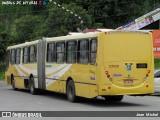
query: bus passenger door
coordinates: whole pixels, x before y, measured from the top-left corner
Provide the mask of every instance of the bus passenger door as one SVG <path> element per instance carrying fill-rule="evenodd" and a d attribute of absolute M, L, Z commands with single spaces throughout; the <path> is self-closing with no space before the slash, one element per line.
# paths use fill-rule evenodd
<path fill-rule="evenodd" d="M 45 56 L 46 46 L 46 41 L 44 40 L 40 40 L 38 43 L 38 58 L 37 63 L 38 61 L 37 65 L 38 73 L 38 88 L 41 89 L 46 89 L 45 74 L 45 60 L 46 56 L 45 58 L 46 54 Z"/>
<path fill-rule="evenodd" d="M 89 73 L 90 87 L 89 91 L 90 95 L 90 98 L 96 97 L 98 94 L 97 78 L 96 74 L 97 76 L 97 65 L 96 61 L 97 51 L 97 39 L 91 39 L 90 42 L 90 62 Z"/>

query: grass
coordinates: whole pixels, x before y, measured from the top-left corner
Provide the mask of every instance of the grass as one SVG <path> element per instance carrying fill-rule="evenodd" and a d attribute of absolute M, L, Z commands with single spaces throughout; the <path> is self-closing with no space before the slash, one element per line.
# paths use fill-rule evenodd
<path fill-rule="evenodd" d="M 160 68 L 160 59 L 155 59 L 154 62 L 154 67 L 156 68 Z"/>
<path fill-rule="evenodd" d="M 0 71 L 0 81 L 4 80 L 5 78 L 5 76 L 4 71 Z"/>
<path fill-rule="evenodd" d="M 4 72 L 5 64 L 2 62 L 0 62 L 0 81 L 5 79 L 5 70 Z"/>

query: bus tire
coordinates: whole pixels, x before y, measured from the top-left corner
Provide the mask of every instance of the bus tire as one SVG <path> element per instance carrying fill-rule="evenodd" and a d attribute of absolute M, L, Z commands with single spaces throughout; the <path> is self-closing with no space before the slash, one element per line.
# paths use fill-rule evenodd
<path fill-rule="evenodd" d="M 73 81 L 72 80 L 69 80 L 68 84 L 67 82 L 67 89 L 66 87 L 67 93 L 66 91 L 67 95 L 67 98 L 69 102 L 76 102 L 77 98 L 76 94 L 75 93 L 75 86 Z"/>
<path fill-rule="evenodd" d="M 34 78 L 32 76 L 29 81 L 29 88 L 30 92 L 32 95 L 36 95 L 37 94 L 37 90 L 36 90 L 34 82 Z"/>
<path fill-rule="evenodd" d="M 123 95 L 118 95 L 120 96 L 106 96 L 104 97 L 106 102 L 118 102 L 122 101 L 123 97 Z"/>
<path fill-rule="evenodd" d="M 11 81 L 12 87 L 14 90 L 18 90 L 15 86 L 15 81 L 13 76 L 11 76 Z"/>

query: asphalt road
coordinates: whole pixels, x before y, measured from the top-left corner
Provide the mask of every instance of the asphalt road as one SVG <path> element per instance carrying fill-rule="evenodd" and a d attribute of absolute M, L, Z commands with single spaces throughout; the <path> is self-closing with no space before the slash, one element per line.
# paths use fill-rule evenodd
<path fill-rule="evenodd" d="M 51 92 L 46 92 L 45 94 L 37 95 L 32 95 L 26 90 L 20 90 L 16 91 L 11 88 L 11 86 L 6 86 L 4 82 L 0 81 L 0 111 L 160 111 L 160 95 L 154 96 L 135 97 L 131 96 L 125 96 L 123 100 L 121 102 L 115 103 L 107 103 L 102 99 L 101 98 L 97 99 L 84 99 L 77 103 L 72 103 L 68 102 L 65 95 L 55 93 Z"/>

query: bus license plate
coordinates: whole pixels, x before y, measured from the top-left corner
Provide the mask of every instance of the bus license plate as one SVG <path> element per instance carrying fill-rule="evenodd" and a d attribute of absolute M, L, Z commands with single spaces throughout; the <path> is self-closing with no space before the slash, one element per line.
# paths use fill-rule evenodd
<path fill-rule="evenodd" d="M 124 80 L 124 84 L 133 84 L 133 80 Z"/>

